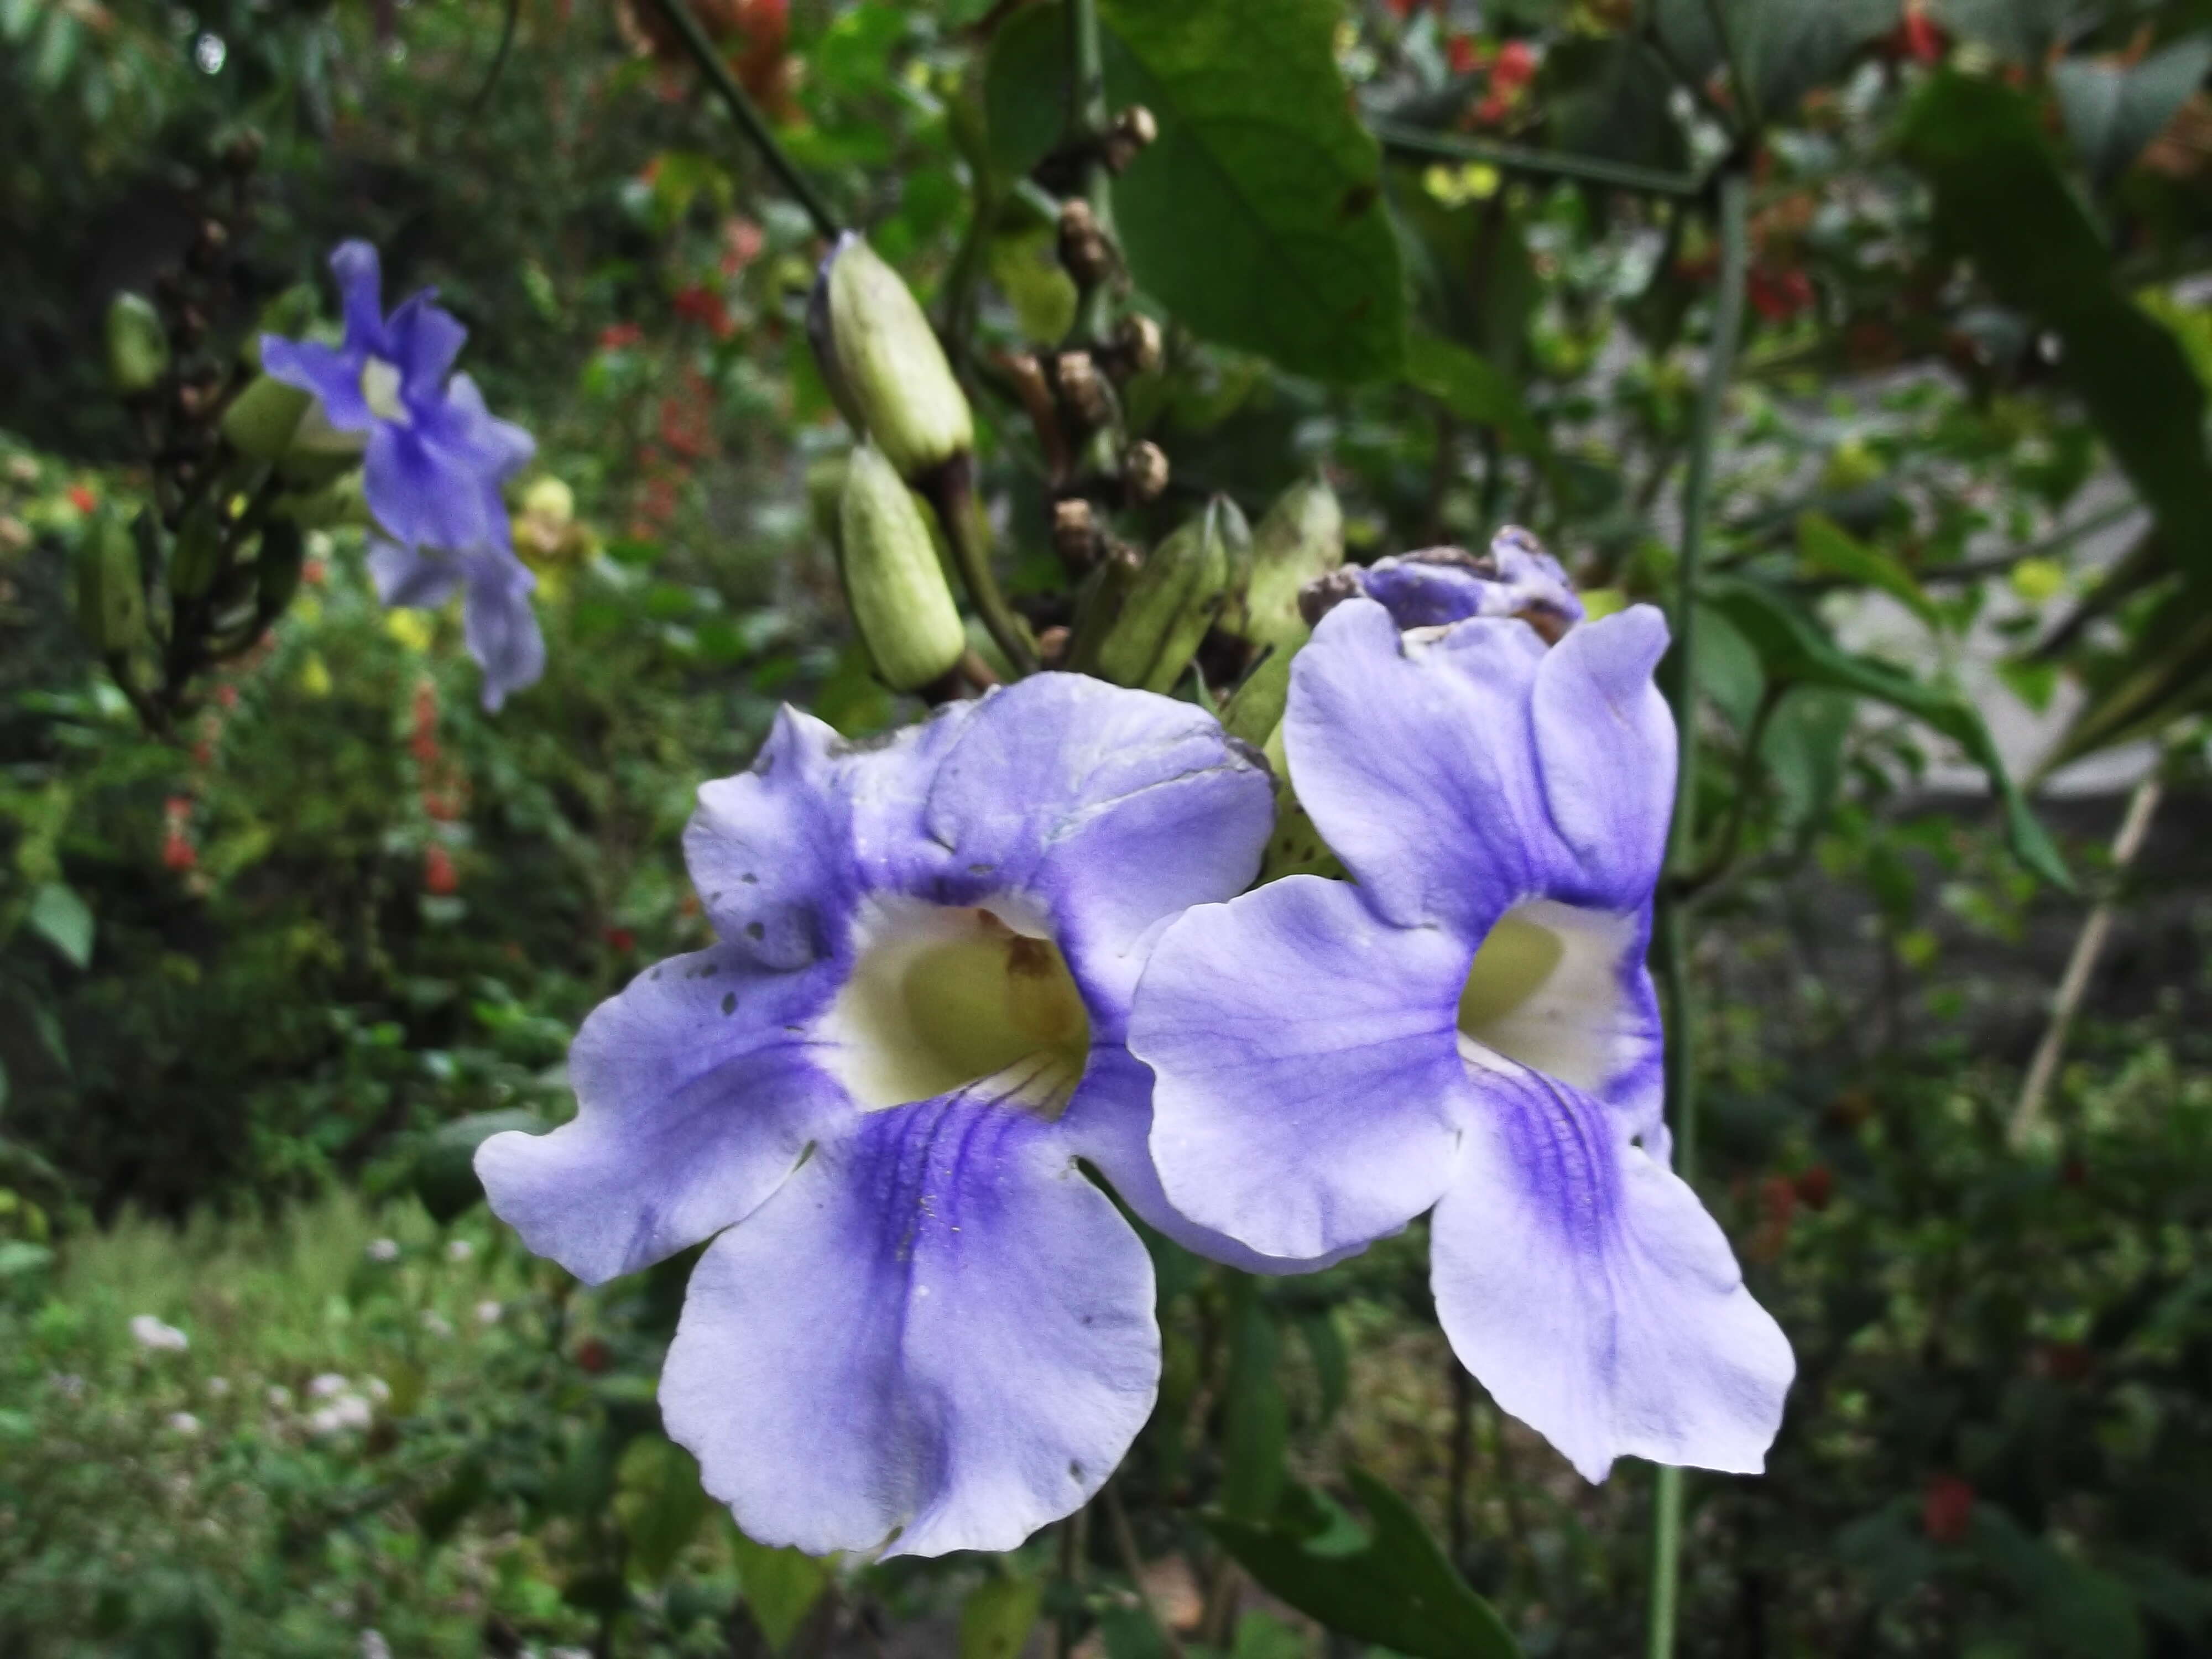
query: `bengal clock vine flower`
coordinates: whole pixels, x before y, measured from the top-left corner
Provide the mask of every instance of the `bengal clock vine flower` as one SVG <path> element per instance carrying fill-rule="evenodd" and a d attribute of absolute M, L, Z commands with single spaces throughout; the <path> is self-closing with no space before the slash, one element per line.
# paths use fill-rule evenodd
<path fill-rule="evenodd" d="M 1297 796 L 1354 880 L 1292 876 L 1172 923 L 1149 958 L 1131 1024 L 1130 1049 L 1156 1071 L 1152 1148 L 1168 1199 L 1193 1218 L 1269 1255 L 1316 1256 L 1360 1247 L 1431 1211 L 1431 1279 L 1441 1321 L 1456 1353 L 1504 1408 L 1540 1431 L 1593 1481 L 1620 1455 L 1730 1471 L 1759 1468 L 1795 1367 L 1785 1336 L 1751 1296 L 1722 1231 L 1670 1167 L 1662 1109 L 1662 1034 L 1645 957 L 1674 788 L 1674 727 L 1650 679 L 1668 632 L 1649 606 L 1575 627 L 1553 647 L 1524 622 L 1492 615 L 1406 631 L 1382 602 L 1353 596 L 1327 614 L 1295 662 L 1283 734 Z"/>
<path fill-rule="evenodd" d="M 916 1554 L 1010 1547 L 1095 1493 L 1151 1413 L 1161 1359 L 1146 1248 L 1078 1160 L 1101 1174 L 1138 1215 L 1190 1246 L 1243 1264 L 1283 1268 L 1193 1227 L 1166 1206 L 1149 1163 L 1150 1077 L 1123 1046 L 1130 1002 L 1152 938 L 1189 904 L 1238 892 L 1255 873 L 1271 817 L 1267 772 L 1195 707 L 1068 674 L 1044 674 L 936 714 L 884 741 L 855 745 L 787 708 L 750 773 L 704 785 L 685 842 L 691 874 L 720 943 L 652 968 L 586 1021 L 570 1056 L 579 1115 L 551 1134 L 494 1136 L 476 1162 L 493 1207 L 535 1249 L 597 1284 L 706 1239 L 659 1385 L 665 1422 L 750 1536 L 778 1546 Z"/>

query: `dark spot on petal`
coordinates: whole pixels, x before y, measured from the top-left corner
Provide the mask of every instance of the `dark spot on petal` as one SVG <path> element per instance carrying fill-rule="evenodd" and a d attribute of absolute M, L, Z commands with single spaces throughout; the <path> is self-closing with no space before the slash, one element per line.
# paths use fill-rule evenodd
<path fill-rule="evenodd" d="M 725 994 L 721 1000 L 722 1012 L 726 1016 L 735 1012 L 738 1000 L 734 992 Z"/>
<path fill-rule="evenodd" d="M 757 920 L 747 924 L 744 932 L 748 937 L 757 941 L 763 939 L 765 931 L 763 923 Z"/>
<path fill-rule="evenodd" d="M 1071 1478 L 1079 1482 L 1084 1479 L 1084 1469 L 1079 1462 L 1070 1461 L 1068 1470 Z"/>
<path fill-rule="evenodd" d="M 661 977 L 662 970 L 661 967 L 656 966 L 648 972 L 648 978 L 656 981 Z"/>
<path fill-rule="evenodd" d="M 757 884 L 758 878 L 754 872 L 745 872 L 740 876 L 740 880 L 746 884 Z"/>
<path fill-rule="evenodd" d="M 719 972 L 719 963 L 708 963 L 702 967 L 698 972 L 698 976 L 703 979 L 715 976 Z"/>
<path fill-rule="evenodd" d="M 995 867 L 993 864 L 986 862 L 969 864 L 968 868 L 969 873 L 979 875 L 990 873 Z"/>

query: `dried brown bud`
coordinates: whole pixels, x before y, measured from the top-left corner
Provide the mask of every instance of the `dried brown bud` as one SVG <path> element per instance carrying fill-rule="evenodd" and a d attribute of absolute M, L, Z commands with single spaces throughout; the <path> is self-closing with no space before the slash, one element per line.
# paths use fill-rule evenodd
<path fill-rule="evenodd" d="M 1065 626 L 1052 626 L 1041 630 L 1037 637 L 1037 647 L 1041 662 L 1048 668 L 1056 666 L 1065 656 L 1071 635 L 1071 629 Z"/>
<path fill-rule="evenodd" d="M 1139 152 L 1158 139 L 1158 122 L 1147 107 L 1139 105 L 1124 109 L 1115 118 L 1111 128 L 1102 142 L 1103 158 L 1109 169 L 1117 174 L 1125 170 Z"/>
<path fill-rule="evenodd" d="M 1084 571 L 1097 561 L 1100 552 L 1100 532 L 1091 502 L 1081 497 L 1071 497 L 1054 503 L 1051 534 L 1055 550 L 1070 571 Z"/>
<path fill-rule="evenodd" d="M 203 272 L 214 269 L 220 262 L 228 240 L 228 231 L 218 220 L 206 219 L 200 223 L 186 260 L 193 270 Z"/>
<path fill-rule="evenodd" d="M 1121 477 L 1130 502 L 1139 506 L 1158 499 L 1167 487 L 1170 472 L 1169 459 L 1158 445 L 1147 441 L 1132 445 L 1122 456 Z"/>
<path fill-rule="evenodd" d="M 1091 355 L 1083 350 L 1061 354 L 1055 362 L 1055 377 L 1061 404 L 1079 427 L 1093 429 L 1105 426 L 1112 417 L 1112 408 L 1105 383 Z"/>
<path fill-rule="evenodd" d="M 1112 274 L 1112 254 L 1091 204 L 1081 198 L 1071 198 L 1060 207 L 1058 227 L 1058 252 L 1060 263 L 1080 288 L 1086 289 L 1095 287 Z"/>
<path fill-rule="evenodd" d="M 184 303 L 178 307 L 170 325 L 170 336 L 177 347 L 187 349 L 197 344 L 204 335 L 206 325 L 204 315 L 198 307 L 189 303 Z"/>
<path fill-rule="evenodd" d="M 1163 333 L 1156 320 L 1133 312 L 1122 317 L 1116 325 L 1109 368 L 1125 378 L 1154 373 L 1160 368 L 1164 355 Z"/>

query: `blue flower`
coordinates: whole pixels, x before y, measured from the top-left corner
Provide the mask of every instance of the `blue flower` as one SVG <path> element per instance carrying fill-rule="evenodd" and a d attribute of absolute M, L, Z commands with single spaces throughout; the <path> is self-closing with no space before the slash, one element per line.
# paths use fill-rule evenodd
<path fill-rule="evenodd" d="M 1476 617 L 1522 617 L 1549 639 L 1556 639 L 1586 614 L 1565 571 L 1528 531 L 1509 525 L 1499 531 L 1483 556 L 1452 547 L 1441 547 L 1382 559 L 1368 567 L 1348 567 L 1324 579 L 1319 598 L 1322 610 L 1350 596 L 1363 595 L 1383 605 L 1401 629 L 1441 626 Z"/>
<path fill-rule="evenodd" d="M 264 336 L 262 365 L 271 378 L 313 395 L 323 419 L 339 433 L 364 436 L 363 487 L 368 508 L 388 535 L 401 544 L 457 552 L 511 548 L 510 533 L 498 486 L 530 459 L 535 444 L 521 428 L 491 416 L 470 377 L 450 373 L 467 331 L 434 302 L 434 290 L 418 291 L 386 317 L 381 312 L 380 262 L 375 248 L 358 240 L 343 244 L 331 258 L 343 302 L 344 333 L 338 347 Z"/>
<path fill-rule="evenodd" d="M 1193 1218 L 1273 1256 L 1315 1256 L 1361 1246 L 1431 1209 L 1431 1278 L 1440 1319 L 1456 1353 L 1504 1408 L 1538 1429 L 1593 1481 L 1620 1455 L 1738 1472 L 1760 1468 L 1795 1366 L 1782 1331 L 1750 1296 L 1723 1233 L 1669 1165 L 1662 1108 L 1662 1032 L 1644 958 L 1670 814 L 1676 757 L 1672 722 L 1650 680 L 1667 630 L 1648 606 L 1576 627 L 1552 648 L 1522 621 L 1484 617 L 1406 635 L 1382 603 L 1353 597 L 1326 616 L 1295 662 L 1284 738 L 1297 795 L 1355 882 L 1296 876 L 1188 914 L 1168 929 L 1148 961 L 1131 1026 L 1130 1049 L 1156 1070 L 1154 1154 L 1168 1198 Z"/>
<path fill-rule="evenodd" d="M 1138 1235 L 1076 1163 L 1085 1159 L 1140 1217 L 1180 1240 L 1231 1260 L 1282 1268 L 1192 1227 L 1167 1206 L 1149 1163 L 1150 1077 L 1124 1047 L 1129 1005 L 1151 939 L 1189 904 L 1238 892 L 1255 872 L 1271 818 L 1267 775 L 1196 708 L 1071 675 L 1047 674 L 942 711 L 884 743 L 854 745 L 787 708 L 750 773 L 705 785 L 685 840 L 690 873 L 721 943 L 653 968 L 587 1018 L 570 1055 L 578 1116 L 550 1134 L 494 1136 L 476 1159 L 493 1207 L 532 1249 L 597 1284 L 706 1239 L 659 1385 L 667 1431 L 699 1457 L 705 1484 L 756 1540 L 811 1551 L 1005 1549 L 1087 1500 L 1109 1474 L 1152 1410 L 1160 1364 L 1150 1258 Z"/>
<path fill-rule="evenodd" d="M 464 589 L 464 639 L 466 648 L 483 670 L 482 700 L 486 709 L 497 712 L 509 693 L 536 683 L 546 665 L 544 637 L 530 597 L 536 586 L 536 575 L 509 550 L 481 547 L 468 552 L 424 551 L 373 539 L 368 550 L 368 567 L 380 601 L 388 608 L 437 608 L 448 601 L 457 586 Z"/>

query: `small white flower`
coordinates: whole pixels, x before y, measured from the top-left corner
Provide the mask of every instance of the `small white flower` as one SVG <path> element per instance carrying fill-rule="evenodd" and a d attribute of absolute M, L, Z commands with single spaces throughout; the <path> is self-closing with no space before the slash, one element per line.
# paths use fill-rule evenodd
<path fill-rule="evenodd" d="M 391 1399 L 392 1390 L 386 1380 L 379 1376 L 369 1376 L 363 1386 L 369 1399 L 380 1405 L 386 1402 Z"/>
<path fill-rule="evenodd" d="M 210 1397 L 219 1400 L 228 1397 L 231 1391 L 231 1384 L 226 1377 L 220 1376 L 209 1377 L 205 1383 L 205 1389 Z"/>
<path fill-rule="evenodd" d="M 471 1243 L 465 1238 L 454 1238 L 448 1243 L 446 1248 L 446 1255 L 449 1261 L 456 1263 L 465 1263 L 472 1258 L 474 1253 Z"/>
<path fill-rule="evenodd" d="M 266 1401 L 270 1407 L 279 1410 L 289 1409 L 293 1403 L 293 1395 L 289 1389 L 281 1385 L 270 1385 L 266 1391 Z"/>
<path fill-rule="evenodd" d="M 392 1651 L 387 1641 L 374 1627 L 362 1631 L 360 1641 L 360 1659 L 392 1659 Z"/>
<path fill-rule="evenodd" d="M 331 1435 L 348 1431 L 367 1429 L 373 1421 L 374 1413 L 368 1402 L 358 1395 L 344 1395 L 311 1413 L 307 1420 L 311 1431 L 319 1435 Z"/>
<path fill-rule="evenodd" d="M 76 1401 L 82 1399 L 86 1388 L 85 1379 L 80 1375 L 74 1373 L 52 1373 L 48 1379 L 55 1391 L 69 1401 Z"/>
<path fill-rule="evenodd" d="M 131 1318 L 129 1323 L 130 1334 L 141 1346 L 153 1352 L 183 1352 L 190 1346 L 189 1339 L 184 1332 L 149 1314 L 141 1314 Z"/>
<path fill-rule="evenodd" d="M 421 1322 L 423 1329 L 431 1335 L 441 1338 L 450 1337 L 453 1333 L 453 1328 L 448 1321 L 434 1310 L 426 1310 L 422 1313 Z"/>
<path fill-rule="evenodd" d="M 313 1378 L 308 1386 L 308 1394 L 312 1399 L 327 1399 L 344 1392 L 349 1387 L 348 1378 L 340 1374 L 333 1372 L 320 1374 Z"/>
<path fill-rule="evenodd" d="M 380 1264 L 387 1264 L 398 1260 L 401 1253 L 400 1247 L 396 1241 L 387 1237 L 381 1237 L 372 1241 L 366 1246 L 366 1255 L 370 1261 Z"/>
<path fill-rule="evenodd" d="M 167 1420 L 168 1428 L 179 1434 L 185 1436 L 194 1436 L 199 1433 L 201 1427 L 200 1420 L 191 1413 L 180 1411 L 171 1414 Z"/>
<path fill-rule="evenodd" d="M 484 1300 L 477 1304 L 475 1310 L 475 1316 L 480 1323 L 489 1325 L 498 1322 L 503 1313 L 502 1304 L 495 1300 Z"/>

